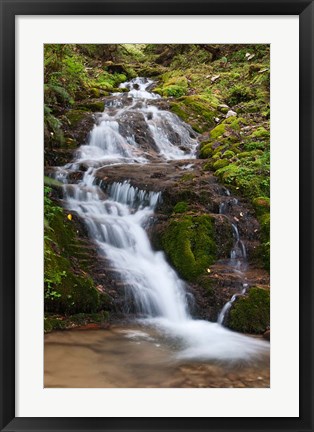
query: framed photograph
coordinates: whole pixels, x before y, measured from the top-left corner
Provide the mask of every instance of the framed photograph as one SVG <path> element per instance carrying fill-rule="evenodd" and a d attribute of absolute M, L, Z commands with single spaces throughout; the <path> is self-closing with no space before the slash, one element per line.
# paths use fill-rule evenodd
<path fill-rule="evenodd" d="M 312 431 L 313 369 L 312 223 L 313 115 L 313 2 L 207 1 L 201 2 L 144 2 L 104 1 L 26 2 L 2 1 L 1 6 L 1 278 L 1 431 L 149 430 L 209 430 Z"/>

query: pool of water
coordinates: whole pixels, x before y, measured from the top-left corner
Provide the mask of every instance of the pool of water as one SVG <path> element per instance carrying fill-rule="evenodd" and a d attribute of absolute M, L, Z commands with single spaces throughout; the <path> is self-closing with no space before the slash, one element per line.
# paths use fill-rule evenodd
<path fill-rule="evenodd" d="M 138 325 L 132 326 L 114 326 L 109 329 L 103 330 L 78 329 L 74 330 L 55 332 L 45 335 L 44 381 L 45 387 L 66 388 L 195 388 L 264 388 L 270 386 L 269 354 L 265 355 L 260 359 L 242 362 L 191 361 L 180 359 L 176 355 L 176 345 L 154 329 Z"/>

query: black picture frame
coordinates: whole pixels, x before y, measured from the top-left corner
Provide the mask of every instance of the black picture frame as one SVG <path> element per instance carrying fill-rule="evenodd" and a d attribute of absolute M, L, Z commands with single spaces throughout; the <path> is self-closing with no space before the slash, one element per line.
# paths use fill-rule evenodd
<path fill-rule="evenodd" d="M 0 226 L 0 274 L 1 278 L 0 305 L 1 334 L 0 375 L 0 431 L 128 431 L 132 430 L 163 431 L 185 430 L 232 431 L 313 431 L 313 419 L 311 411 L 313 407 L 313 293 L 313 172 L 313 123 L 314 118 L 313 101 L 314 6 L 312 1 L 296 0 L 263 0 L 190 0 L 186 1 L 166 0 L 145 1 L 121 0 L 110 1 L 102 0 L 71 0 L 59 1 L 19 0 L 0 0 L 1 6 L 1 108 L 0 183 L 1 199 Z M 184 15 L 298 15 L 300 26 L 300 81 L 299 85 L 300 97 L 300 416 L 296 418 L 120 418 L 27 418 L 15 417 L 15 231 L 15 147 L 15 79 L 14 75 L 15 55 L 15 16 L 20 15 L 179 15 Z"/>

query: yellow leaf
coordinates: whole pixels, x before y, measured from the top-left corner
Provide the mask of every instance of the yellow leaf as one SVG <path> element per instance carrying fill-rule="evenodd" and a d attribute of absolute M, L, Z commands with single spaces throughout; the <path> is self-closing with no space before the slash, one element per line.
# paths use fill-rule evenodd
<path fill-rule="evenodd" d="M 70 214 L 67 215 L 68 220 L 72 221 L 70 220 L 72 220 L 72 215 Z"/>

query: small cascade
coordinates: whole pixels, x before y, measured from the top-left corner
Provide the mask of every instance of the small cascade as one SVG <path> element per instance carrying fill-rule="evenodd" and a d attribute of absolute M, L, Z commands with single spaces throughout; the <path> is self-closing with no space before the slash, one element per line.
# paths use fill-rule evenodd
<path fill-rule="evenodd" d="M 188 159 L 195 158 L 196 148 L 198 143 L 190 127 L 179 119 L 176 115 L 148 103 L 151 99 L 159 99 L 159 95 L 146 91 L 147 87 L 151 86 L 152 81 L 144 78 L 135 78 L 129 82 L 121 84 L 120 87 L 129 89 L 129 93 L 115 93 L 115 99 L 110 100 L 91 132 L 89 138 L 88 144 L 80 147 L 77 158 L 81 162 L 100 162 L 102 166 L 113 163 L 144 163 L 148 161 L 147 155 L 156 153 L 165 160 L 182 159 Z M 137 140 L 137 135 L 139 127 L 143 129 L 142 133 L 145 137 L 145 146 L 148 148 L 144 150 Z M 136 121 L 139 125 L 137 128 Z"/>
<path fill-rule="evenodd" d="M 86 225 L 90 237 L 97 247 L 99 254 L 108 260 L 118 279 L 124 285 L 126 298 L 144 325 L 152 326 L 167 337 L 176 348 L 178 357 L 188 359 L 240 360 L 254 358 L 268 352 L 268 345 L 260 341 L 232 332 L 215 323 L 193 319 L 190 314 L 189 307 L 191 300 L 185 288 L 185 284 L 168 263 L 163 253 L 154 251 L 151 245 L 145 229 L 161 199 L 161 193 L 141 189 L 134 186 L 126 179 L 122 182 L 112 182 L 104 180 L 98 185 L 95 176 L 98 168 L 115 164 L 124 164 L 133 169 L 135 165 L 139 167 L 147 161 L 147 145 L 154 151 L 159 161 L 164 162 L 170 159 L 182 159 L 195 157 L 195 150 L 198 143 L 191 135 L 189 126 L 184 123 L 175 115 L 149 105 L 149 101 L 160 98 L 148 90 L 153 82 L 145 78 L 137 78 L 121 85 L 129 92 L 111 95 L 112 105 L 106 107 L 91 132 L 89 142 L 81 146 L 74 161 L 56 172 L 56 176 L 62 181 L 64 192 L 64 206 L 79 215 Z M 87 169 L 79 183 L 71 183 L 69 174 L 78 171 L 83 160 Z M 233 228 L 236 242 L 234 249 L 241 249 L 241 260 L 245 260 L 245 255 L 237 229 Z M 142 130 L 145 140 L 140 145 L 135 120 L 140 119 Z"/>
<path fill-rule="evenodd" d="M 246 260 L 246 249 L 244 244 L 240 237 L 237 225 L 233 223 L 232 222 L 232 227 L 233 231 L 236 241 L 232 249 L 230 254 L 230 258 L 233 260 L 241 259 Z"/>
<path fill-rule="evenodd" d="M 234 269 L 242 283 L 242 288 L 241 292 L 234 294 L 229 301 L 227 301 L 221 310 L 219 314 L 217 319 L 217 323 L 223 325 L 225 319 L 235 300 L 241 295 L 245 294 L 248 289 L 248 284 L 244 282 L 245 278 L 245 273 L 247 269 L 247 254 L 245 245 L 243 241 L 241 240 L 238 227 L 236 223 L 230 221 L 231 226 L 233 234 L 235 241 L 230 252 L 230 257 L 228 265 Z M 225 188 L 224 191 L 225 194 L 228 198 L 221 202 L 219 206 L 219 214 L 225 215 L 229 218 L 228 210 L 233 206 L 238 204 L 238 200 L 235 198 L 230 198 L 230 191 Z"/>
<path fill-rule="evenodd" d="M 139 77 L 137 77 L 131 80 L 131 81 L 120 84 L 119 87 L 129 89 L 128 95 L 133 98 L 136 99 L 157 99 L 161 98 L 161 96 L 155 93 L 147 91 L 148 88 L 151 87 L 154 82 L 151 79 Z M 120 93 L 116 93 L 117 96 Z"/>
<path fill-rule="evenodd" d="M 244 295 L 247 291 L 248 287 L 248 283 L 244 283 L 241 292 L 242 293 L 234 294 L 231 298 L 223 307 L 221 311 L 218 316 L 217 323 L 223 325 L 225 318 L 227 314 L 231 308 L 233 303 L 240 295 Z"/>

